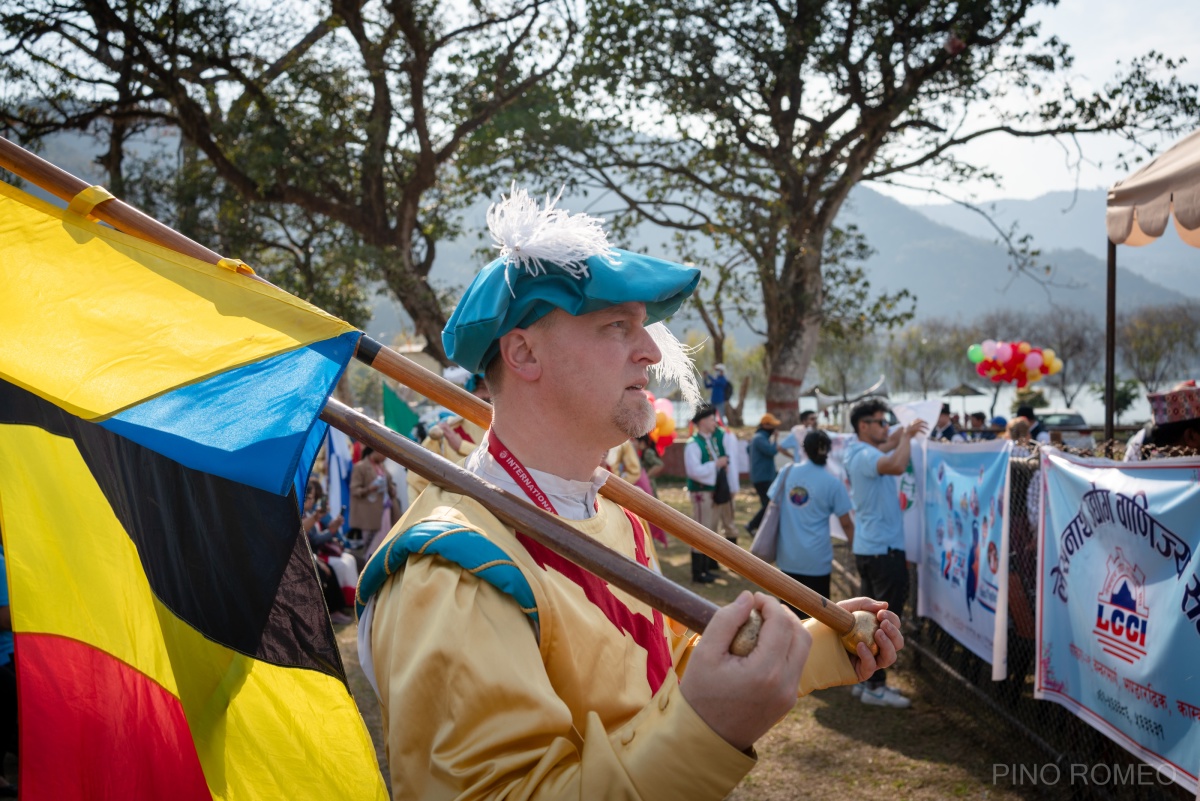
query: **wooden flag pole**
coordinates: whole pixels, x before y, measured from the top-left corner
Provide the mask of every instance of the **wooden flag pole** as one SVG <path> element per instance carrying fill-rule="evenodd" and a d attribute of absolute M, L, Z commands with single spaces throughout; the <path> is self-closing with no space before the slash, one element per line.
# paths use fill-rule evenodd
<path fill-rule="evenodd" d="M 547 547 L 695 631 L 703 631 L 717 610 L 716 605 L 659 574 L 579 533 L 560 519 L 509 493 L 502 490 L 334 399 L 330 399 L 321 414 L 321 419 L 400 464 L 450 491 L 472 498 L 485 506 L 502 521 Z"/>
<path fill-rule="evenodd" d="M 614 475 L 601 487 L 601 494 L 649 522 L 656 525 L 838 632 L 851 653 L 857 640 L 865 642 L 874 650 L 873 630 L 862 621 L 866 614 L 856 616 L 683 514 Z M 356 358 L 482 427 L 490 426 L 492 407 L 463 389 L 365 335 L 361 339 Z M 128 234 L 215 265 L 222 257 L 120 200 L 115 198 L 96 205 L 91 215 Z M 0 166 L 68 202 L 90 185 L 0 136 Z M 602 576 L 607 567 L 580 561 L 576 563 Z M 666 614 L 676 614 L 655 603 Z M 568 527 L 563 527 L 577 537 L 582 537 Z M 575 560 L 571 553 L 561 553 L 565 557 Z M 635 595 L 632 588 L 621 587 Z"/>

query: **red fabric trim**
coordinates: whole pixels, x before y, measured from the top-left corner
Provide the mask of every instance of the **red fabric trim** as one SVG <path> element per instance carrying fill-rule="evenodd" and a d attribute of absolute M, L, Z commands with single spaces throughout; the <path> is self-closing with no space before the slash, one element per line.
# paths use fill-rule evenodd
<path fill-rule="evenodd" d="M 645 650 L 647 655 L 646 672 L 652 693 L 657 693 L 663 682 L 671 665 L 671 660 L 665 637 L 662 614 L 654 609 L 653 620 L 639 613 L 634 613 L 612 593 L 606 582 L 518 531 L 516 536 L 541 568 L 555 570 L 580 587 L 589 601 L 601 610 L 605 617 L 619 630 L 630 635 L 636 644 Z"/>
<path fill-rule="evenodd" d="M 475 444 L 475 442 L 471 436 L 467 432 L 461 424 L 453 429 L 463 440 L 471 444 Z"/>
<path fill-rule="evenodd" d="M 516 532 L 517 538 L 540 567 L 558 572 L 581 588 L 589 601 L 598 608 L 617 629 L 628 634 L 647 654 L 647 679 L 653 694 L 658 692 L 671 666 L 671 658 L 665 635 L 663 616 L 655 609 L 651 619 L 639 613 L 634 613 L 612 593 L 606 582 L 520 532 Z M 553 505 L 516 457 L 503 446 L 493 430 L 489 437 L 489 452 L 523 490 L 534 504 L 547 511 L 557 514 Z M 623 509 L 631 525 L 637 562 L 644 566 L 650 565 L 644 539 L 644 531 L 631 513 Z"/>
<path fill-rule="evenodd" d="M 156 682 L 117 658 L 86 643 L 54 635 L 17 633 L 21 798 L 27 801 L 95 800 L 150 801 L 167 798 L 176 801 L 212 801 L 180 700 Z"/>

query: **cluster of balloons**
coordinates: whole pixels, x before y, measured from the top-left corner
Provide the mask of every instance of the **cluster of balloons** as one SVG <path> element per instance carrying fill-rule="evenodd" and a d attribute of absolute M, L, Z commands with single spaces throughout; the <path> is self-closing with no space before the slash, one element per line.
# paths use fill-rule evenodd
<path fill-rule="evenodd" d="M 995 382 L 1015 383 L 1021 389 L 1049 375 L 1053 375 L 1061 371 L 1063 364 L 1052 349 L 1034 348 L 1027 341 L 1013 342 L 998 341 L 990 339 L 968 347 L 968 358 L 976 367 L 978 374 Z"/>
<path fill-rule="evenodd" d="M 675 410 L 672 403 L 668 398 L 656 399 L 652 393 L 646 391 L 645 394 L 655 410 L 656 422 L 655 428 L 648 433 L 655 445 L 660 456 L 665 450 L 676 439 L 676 423 L 673 415 Z"/>

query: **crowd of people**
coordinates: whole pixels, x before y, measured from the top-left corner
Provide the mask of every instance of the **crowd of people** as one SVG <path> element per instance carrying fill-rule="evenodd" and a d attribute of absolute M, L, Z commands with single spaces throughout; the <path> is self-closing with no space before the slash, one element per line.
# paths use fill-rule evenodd
<path fill-rule="evenodd" d="M 360 662 L 382 706 L 394 798 L 517 796 L 525 797 L 724 798 L 754 764 L 753 746 L 807 691 L 857 683 L 892 665 L 903 643 L 898 617 L 877 600 L 857 597 L 840 605 L 876 618 L 875 653 L 862 642 L 849 654 L 834 631 L 814 620 L 801 621 L 769 595 L 745 593 L 715 613 L 702 637 L 672 624 L 645 601 L 599 579 L 498 520 L 483 504 L 436 486 L 427 486 L 367 562 L 358 581 Z M 665 361 L 682 368 L 688 352 L 659 321 L 676 311 L 697 287 L 697 269 L 607 247 L 597 220 L 537 206 L 518 193 L 488 215 L 502 255 L 475 276 L 442 333 L 450 359 L 485 380 L 492 397 L 493 422 L 471 449 L 443 433 L 437 445 L 462 458 L 462 468 L 552 514 L 581 534 L 648 568 L 657 569 L 653 529 L 598 493 L 613 473 L 652 494 L 663 460 L 646 434 L 655 424 L 655 409 L 645 392 L 649 370 Z M 726 538 L 738 538 L 731 509 L 742 466 L 737 438 L 719 426 L 715 406 L 699 408 L 685 452 L 693 511 Z M 763 620 L 756 647 L 744 658 L 729 653 L 735 634 L 756 610 Z M 560 262 L 546 239 L 537 240 L 537 257 L 524 252 L 528 241 L 508 242 L 512 231 L 536 230 L 567 243 Z M 717 567 L 694 558 L 694 576 L 704 581 Z M 599 242 L 593 255 L 579 256 L 579 242 Z"/>
<path fill-rule="evenodd" d="M 839 605 L 875 616 L 877 655 L 862 644 L 847 654 L 834 631 L 766 595 L 745 593 L 716 613 L 702 638 L 669 623 L 658 610 L 574 565 L 503 522 L 477 501 L 410 477 L 408 498 L 400 499 L 379 455 L 365 449 L 351 472 L 349 510 L 328 510 L 318 479 L 305 497 L 304 520 L 332 614 L 340 614 L 353 599 L 363 604 L 357 632 L 360 663 L 382 707 L 394 798 L 481 795 L 722 798 L 753 766 L 753 745 L 805 692 L 845 685 L 866 705 L 901 708 L 911 704 L 887 679 L 903 643 L 898 614 L 906 604 L 909 580 L 896 479 L 908 468 L 913 439 L 925 433 L 957 442 L 1008 436 L 1032 449 L 1042 433 L 1031 409 L 1011 421 L 974 415 L 962 426 L 945 406 L 935 424 L 894 425 L 886 402 L 871 398 L 851 410 L 852 436 L 839 439 L 846 482 L 830 471 L 835 442 L 807 412 L 790 431 L 772 414 L 763 415 L 746 448 L 724 424 L 732 389 L 722 364 L 704 378 L 713 402 L 696 406 L 682 456 L 692 514 L 699 523 L 735 543 L 740 536 L 733 511 L 742 473 L 748 474 L 761 506 L 742 534 L 778 527 L 776 562 L 787 575 L 828 597 L 832 567 L 831 518 L 851 543 L 864 594 Z M 651 543 L 667 537 L 599 494 L 612 474 L 654 495 L 664 456 L 646 432 L 655 427 L 655 409 L 645 391 L 650 367 L 687 350 L 661 347 L 656 323 L 676 310 L 696 288 L 698 271 L 638 254 L 606 249 L 562 266 L 544 254 L 531 261 L 494 230 L 502 255 L 475 277 L 448 322 L 442 339 L 448 356 L 472 374 L 470 389 L 493 403 L 493 423 L 485 430 L 450 417 L 431 429 L 423 444 L 482 479 L 547 511 L 589 538 L 652 570 L 659 566 Z M 754 610 L 763 618 L 757 647 L 745 658 L 730 655 L 732 639 Z M 699 585 L 714 582 L 721 566 L 694 550 L 690 577 Z M 524 206 L 505 209 L 495 219 L 528 213 Z M 553 230 L 568 230 L 564 216 Z"/>

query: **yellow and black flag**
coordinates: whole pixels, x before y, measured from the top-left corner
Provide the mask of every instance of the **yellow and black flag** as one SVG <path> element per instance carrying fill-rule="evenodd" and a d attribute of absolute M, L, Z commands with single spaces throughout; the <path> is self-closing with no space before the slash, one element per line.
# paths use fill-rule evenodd
<path fill-rule="evenodd" d="M 21 797 L 25 799 L 373 799 L 387 796 L 368 733 L 351 696 L 300 521 L 294 484 L 302 459 L 325 429 L 316 418 L 352 355 L 359 335 L 352 327 L 271 286 L 222 267 L 205 264 L 52 207 L 0 182 L 0 520 L 9 580 L 19 693 Z"/>

